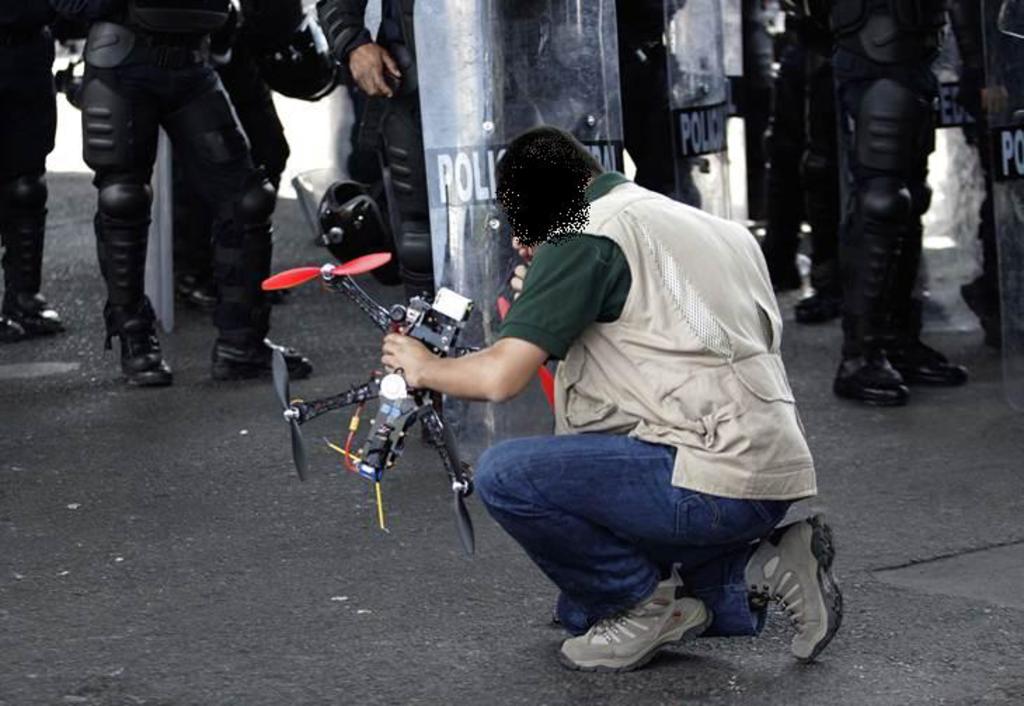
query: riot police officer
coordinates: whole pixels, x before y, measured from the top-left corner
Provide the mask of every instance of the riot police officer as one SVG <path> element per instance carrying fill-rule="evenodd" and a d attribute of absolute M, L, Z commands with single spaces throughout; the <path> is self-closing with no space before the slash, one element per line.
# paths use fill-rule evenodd
<path fill-rule="evenodd" d="M 54 146 L 56 123 L 56 103 L 52 71 L 55 47 L 47 25 L 53 18 L 53 12 L 46 0 L 8 0 L 0 5 L 0 242 L 3 248 L 4 294 L 0 318 L 0 341 L 9 342 L 32 336 L 56 333 L 64 330 L 59 316 L 39 293 L 45 229 L 47 193 L 44 162 Z"/>
<path fill-rule="evenodd" d="M 796 321 L 803 323 L 821 323 L 838 317 L 841 291 L 838 263 L 839 192 L 837 130 L 834 87 L 831 67 L 832 41 L 826 18 L 801 16 L 791 10 L 787 18 L 787 39 L 776 84 L 775 107 L 770 138 L 771 162 L 768 230 L 765 241 L 765 255 L 773 283 L 777 290 L 796 289 L 801 285 L 795 263 L 801 222 L 805 217 L 810 226 L 813 264 L 810 278 L 815 292 L 796 304 Z"/>
<path fill-rule="evenodd" d="M 249 142 L 253 162 L 261 168 L 276 192 L 290 154 L 290 148 L 273 100 L 272 90 L 287 96 L 312 101 L 325 97 L 336 85 L 335 63 L 327 52 L 326 42 L 314 16 L 305 14 L 301 0 L 245 0 L 224 26 L 213 35 L 211 42 L 211 58 Z M 213 308 L 217 299 L 213 281 L 210 233 L 214 214 L 203 203 L 181 165 L 184 160 L 174 160 L 174 251 L 176 290 L 179 297 L 188 304 L 205 309 Z M 267 294 L 282 296 L 287 290 Z"/>
<path fill-rule="evenodd" d="M 768 150 L 769 166 L 767 177 L 767 217 L 765 238 L 762 245 L 773 288 L 778 292 L 800 289 L 801 281 L 796 263 L 801 227 L 804 217 L 804 186 L 800 166 L 806 140 L 806 91 L 805 70 L 807 49 L 795 26 L 795 18 L 787 18 L 786 31 L 780 38 L 779 67 L 774 83 L 772 116 L 766 141 Z"/>
<path fill-rule="evenodd" d="M 668 196 L 675 191 L 675 174 L 671 148 L 671 118 L 668 99 L 667 57 L 663 38 L 665 31 L 665 13 L 663 0 L 619 0 L 616 5 L 623 126 L 625 147 L 636 167 L 635 183 Z"/>
<path fill-rule="evenodd" d="M 264 342 L 271 312 L 259 285 L 269 272 L 272 245 L 270 217 L 276 204 L 273 187 L 253 165 L 248 146 L 222 86 L 208 60 L 208 36 L 228 19 L 228 0 L 50 0 L 59 13 L 91 23 L 85 52 L 86 72 L 81 93 L 85 161 L 95 172 L 99 207 L 95 221 L 101 271 L 106 282 L 108 297 L 104 312 L 108 347 L 113 336 L 121 340 L 121 367 L 129 384 L 144 386 L 170 385 L 173 373 L 164 360 L 154 328 L 154 313 L 144 293 L 144 271 L 152 194 L 149 185 L 160 126 L 166 130 L 179 154 L 186 154 L 189 178 L 196 183 L 198 192 L 214 212 L 215 272 L 219 295 L 213 319 L 219 331 L 212 355 L 214 379 L 225 380 L 259 376 L 271 372 L 271 351 Z M 310 362 L 289 348 L 285 357 L 292 376 L 305 377 L 312 371 Z"/>
<path fill-rule="evenodd" d="M 937 80 L 931 69 L 946 22 L 946 0 L 836 0 L 831 7 L 831 24 L 836 45 L 833 63 L 848 163 L 850 191 L 841 238 L 841 262 L 843 270 L 843 351 L 833 390 L 839 396 L 879 405 L 905 405 L 909 395 L 908 384 L 960 385 L 967 380 L 967 369 L 949 363 L 944 355 L 920 342 L 922 304 L 915 291 L 922 252 L 921 217 L 929 207 L 930 192 L 926 182 L 928 157 L 934 146 L 934 106 L 938 93 Z"/>
<path fill-rule="evenodd" d="M 822 323 L 836 318 L 840 312 L 842 289 L 838 255 L 839 245 L 840 200 L 839 164 L 835 84 L 831 60 L 832 48 L 831 35 L 826 24 L 806 18 L 798 21 L 798 31 L 806 48 L 804 72 L 806 89 L 805 116 L 806 142 L 801 164 L 801 174 L 805 189 L 805 215 L 811 229 L 812 259 L 811 282 L 815 293 L 798 302 L 795 309 L 796 320 L 801 323 Z"/>
<path fill-rule="evenodd" d="M 341 64 L 343 81 L 357 86 L 369 98 L 362 115 L 362 143 L 378 145 L 382 164 L 390 180 L 388 192 L 389 204 L 397 217 L 392 231 L 402 280 L 410 296 L 433 291 L 434 283 L 425 164 L 415 61 L 415 42 L 413 28 L 413 0 L 383 0 L 380 28 L 374 41 L 365 25 L 366 0 L 319 0 L 317 7 L 321 23 L 335 56 Z M 375 226 L 383 234 L 389 230 L 383 223 Z"/>
<path fill-rule="evenodd" d="M 950 15 L 962 60 L 959 102 L 975 121 L 963 127 L 967 141 L 977 147 L 985 181 L 985 198 L 980 209 L 979 239 L 981 244 L 982 272 L 971 282 L 961 286 L 962 297 L 978 318 L 984 331 L 986 344 L 997 348 L 1001 346 L 1002 333 L 997 244 L 993 198 L 991 154 L 983 140 L 988 128 L 987 112 L 990 101 L 997 110 L 1002 96 L 985 89 L 983 25 L 996 26 L 1000 3 L 971 0 L 956 0 L 952 5 Z"/>

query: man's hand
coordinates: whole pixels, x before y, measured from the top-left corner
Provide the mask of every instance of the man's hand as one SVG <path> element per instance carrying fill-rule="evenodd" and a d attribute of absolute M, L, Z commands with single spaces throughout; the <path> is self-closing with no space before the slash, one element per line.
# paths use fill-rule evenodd
<path fill-rule="evenodd" d="M 406 335 L 391 333 L 384 338 L 383 346 L 382 363 L 389 369 L 393 371 L 402 370 L 402 374 L 409 386 L 416 388 L 423 387 L 426 369 L 438 358 L 425 347 L 421 342 Z"/>
<path fill-rule="evenodd" d="M 506 400 L 518 394 L 524 389 L 549 354 L 530 342 L 513 338 L 501 339 L 489 348 L 457 358 L 441 358 L 434 355 L 419 341 L 400 334 L 389 334 L 384 338 L 382 363 L 391 370 L 401 369 L 406 382 L 412 387 L 431 390 L 465 399 L 498 402 Z"/>
<path fill-rule="evenodd" d="M 513 292 L 513 298 L 518 299 L 522 293 L 526 276 L 528 271 L 528 265 L 518 265 L 515 269 L 512 277 L 510 281 L 510 286 Z"/>
<path fill-rule="evenodd" d="M 367 43 L 353 50 L 349 55 L 349 70 L 358 87 L 369 96 L 378 96 L 393 97 L 393 92 L 385 79 L 384 70 L 397 79 L 401 77 L 401 73 L 393 57 L 382 47 L 375 43 Z"/>
<path fill-rule="evenodd" d="M 516 267 L 510 282 L 510 286 L 514 293 L 512 299 L 518 299 L 522 292 L 527 272 L 533 257 L 535 248 L 524 246 L 517 237 L 513 237 L 513 246 L 519 256 L 526 263 Z"/>
<path fill-rule="evenodd" d="M 536 248 L 523 245 L 521 241 L 517 237 L 513 237 L 512 242 L 514 248 L 521 259 L 528 265 L 532 260 Z"/>

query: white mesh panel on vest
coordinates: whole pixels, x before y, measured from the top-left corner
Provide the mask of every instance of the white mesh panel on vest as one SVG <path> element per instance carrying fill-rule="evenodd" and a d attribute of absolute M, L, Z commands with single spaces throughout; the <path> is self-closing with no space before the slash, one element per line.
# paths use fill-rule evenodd
<path fill-rule="evenodd" d="M 733 358 L 733 347 L 727 333 L 696 290 L 691 284 L 672 255 L 641 225 L 640 229 L 645 243 L 658 268 L 660 277 L 684 323 L 707 350 L 721 357 L 728 359 Z"/>

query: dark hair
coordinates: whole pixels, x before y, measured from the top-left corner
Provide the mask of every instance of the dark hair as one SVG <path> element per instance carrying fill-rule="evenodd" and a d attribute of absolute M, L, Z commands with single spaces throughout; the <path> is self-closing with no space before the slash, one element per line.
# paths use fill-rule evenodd
<path fill-rule="evenodd" d="M 544 126 L 532 129 L 514 139 L 497 165 L 497 198 L 515 235 L 527 247 L 578 234 L 589 220 L 589 204 L 584 193 L 592 177 L 603 171 L 599 163 L 587 149 L 571 134 L 553 127 Z"/>

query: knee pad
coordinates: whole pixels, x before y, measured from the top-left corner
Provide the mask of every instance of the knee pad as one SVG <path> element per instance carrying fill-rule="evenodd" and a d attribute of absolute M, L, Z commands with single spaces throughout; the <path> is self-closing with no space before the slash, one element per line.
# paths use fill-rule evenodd
<path fill-rule="evenodd" d="M 432 283 L 433 264 L 431 238 L 428 223 L 410 223 L 401 225 L 396 241 L 396 245 L 404 278 L 408 279 L 410 274 L 414 279 L 429 278 Z"/>
<path fill-rule="evenodd" d="M 859 194 L 859 205 L 865 220 L 881 224 L 896 226 L 901 226 L 910 218 L 912 211 L 912 199 L 910 191 L 901 179 L 882 177 L 869 180 Z"/>
<path fill-rule="evenodd" d="M 47 185 L 43 174 L 18 176 L 13 179 L 0 184 L 0 206 L 24 212 L 36 212 L 45 209 L 48 195 Z"/>
<path fill-rule="evenodd" d="M 933 125 L 929 102 L 899 82 L 889 79 L 882 79 L 873 83 L 864 93 L 858 109 L 855 135 L 857 160 L 864 167 L 884 172 L 898 173 L 920 160 L 926 144 L 933 138 L 926 136 Z"/>
<path fill-rule="evenodd" d="M 148 184 L 130 183 L 115 183 L 106 184 L 100 187 L 98 202 L 99 213 L 103 216 L 123 221 L 145 220 L 149 217 L 152 200 L 152 190 Z"/>
<path fill-rule="evenodd" d="M 242 225 L 252 225 L 263 224 L 270 220 L 276 206 L 276 191 L 270 181 L 261 174 L 249 180 L 237 203 L 235 211 L 238 222 Z"/>

